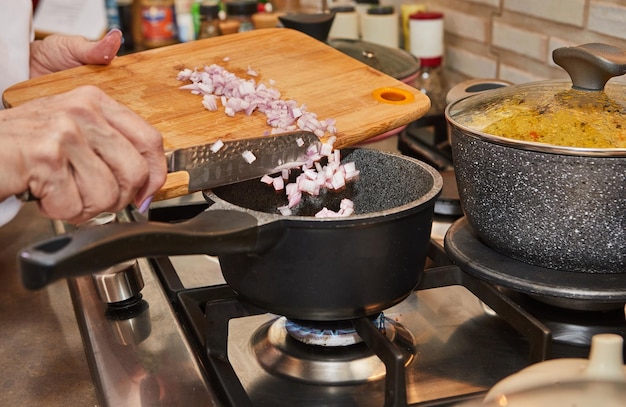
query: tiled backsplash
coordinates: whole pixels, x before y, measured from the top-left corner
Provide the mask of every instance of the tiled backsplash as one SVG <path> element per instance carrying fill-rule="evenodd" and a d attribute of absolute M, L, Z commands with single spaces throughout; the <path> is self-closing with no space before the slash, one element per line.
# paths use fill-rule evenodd
<path fill-rule="evenodd" d="M 552 62 L 552 51 L 556 48 L 592 42 L 602 42 L 626 49 L 626 0 L 435 0 L 437 1 L 414 1 L 426 5 L 428 9 L 444 12 L 446 53 L 445 60 L 447 67 L 467 77 L 494 78 L 520 83 L 545 79 L 567 78 L 567 74 Z M 382 0 L 390 4 L 404 4 L 388 0 Z"/>

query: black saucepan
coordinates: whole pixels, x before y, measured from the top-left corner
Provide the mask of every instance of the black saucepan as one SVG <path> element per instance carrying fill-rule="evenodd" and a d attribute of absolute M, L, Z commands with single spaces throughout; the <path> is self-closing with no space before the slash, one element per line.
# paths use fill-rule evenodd
<path fill-rule="evenodd" d="M 340 320 L 375 314 L 405 299 L 419 282 L 425 264 L 435 201 L 442 188 L 442 180 L 438 172 L 426 164 L 408 157 L 366 149 L 342 150 L 342 161 L 354 161 L 360 172 L 359 178 L 342 191 L 326 193 L 297 206 L 293 217 L 279 215 L 276 208 L 286 203 L 285 197 L 257 180 L 220 187 L 205 194 L 212 203 L 208 209 L 190 220 L 174 224 L 154 222 L 113 224 L 78 230 L 28 247 L 19 254 L 23 285 L 34 290 L 57 279 L 91 273 L 132 258 L 169 255 L 205 254 L 218 256 L 224 278 L 243 300 L 273 313 L 299 319 L 318 320 Z M 355 214 L 345 218 L 316 218 L 312 215 L 324 206 L 337 211 L 339 200 L 348 197 L 355 203 Z"/>

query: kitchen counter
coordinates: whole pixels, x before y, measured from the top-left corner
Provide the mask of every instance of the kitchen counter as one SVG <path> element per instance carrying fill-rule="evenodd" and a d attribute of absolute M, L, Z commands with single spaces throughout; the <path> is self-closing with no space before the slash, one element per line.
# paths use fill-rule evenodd
<path fill-rule="evenodd" d="M 97 406 L 98 402 L 90 374 L 66 281 L 62 280 L 41 291 L 31 292 L 22 287 L 16 265 L 16 254 L 23 247 L 33 242 L 53 236 L 52 222 L 40 216 L 34 202 L 26 205 L 15 219 L 0 229 L 0 368 L 3 373 L 0 379 L 0 406 Z"/>

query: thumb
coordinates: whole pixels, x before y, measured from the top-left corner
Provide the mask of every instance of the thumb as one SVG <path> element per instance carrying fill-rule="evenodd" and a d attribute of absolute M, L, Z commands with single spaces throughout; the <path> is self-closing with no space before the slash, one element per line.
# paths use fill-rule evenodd
<path fill-rule="evenodd" d="M 97 41 L 87 41 L 81 37 L 73 37 L 74 43 L 72 47 L 74 56 L 83 64 L 92 64 L 107 65 L 114 59 L 122 43 L 122 32 L 118 29 L 112 29 L 101 39 Z"/>

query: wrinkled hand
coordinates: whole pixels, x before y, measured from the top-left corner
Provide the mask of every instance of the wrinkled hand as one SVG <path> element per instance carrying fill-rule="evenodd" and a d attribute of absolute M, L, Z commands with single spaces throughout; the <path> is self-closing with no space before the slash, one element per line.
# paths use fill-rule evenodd
<path fill-rule="evenodd" d="M 132 201 L 138 206 L 161 187 L 166 178 L 166 167 L 161 134 L 132 111 L 117 102 L 96 87 L 85 86 L 66 93 L 39 99 L 0 112 L 0 130 L 1 140 L 0 159 L 4 168 L 0 176 L 0 197 L 6 197 L 29 189 L 33 195 L 39 198 L 39 205 L 43 214 L 51 218 L 77 223 L 87 220 L 104 211 L 118 211 Z"/>
<path fill-rule="evenodd" d="M 111 30 L 107 35 L 98 41 L 90 41 L 81 36 L 55 35 L 50 35 L 41 40 L 31 42 L 30 75 L 31 79 L 45 74 L 59 71 L 87 64 L 94 64 L 105 65 L 110 63 L 116 55 L 120 47 L 122 39 L 122 33 L 118 30 Z"/>

